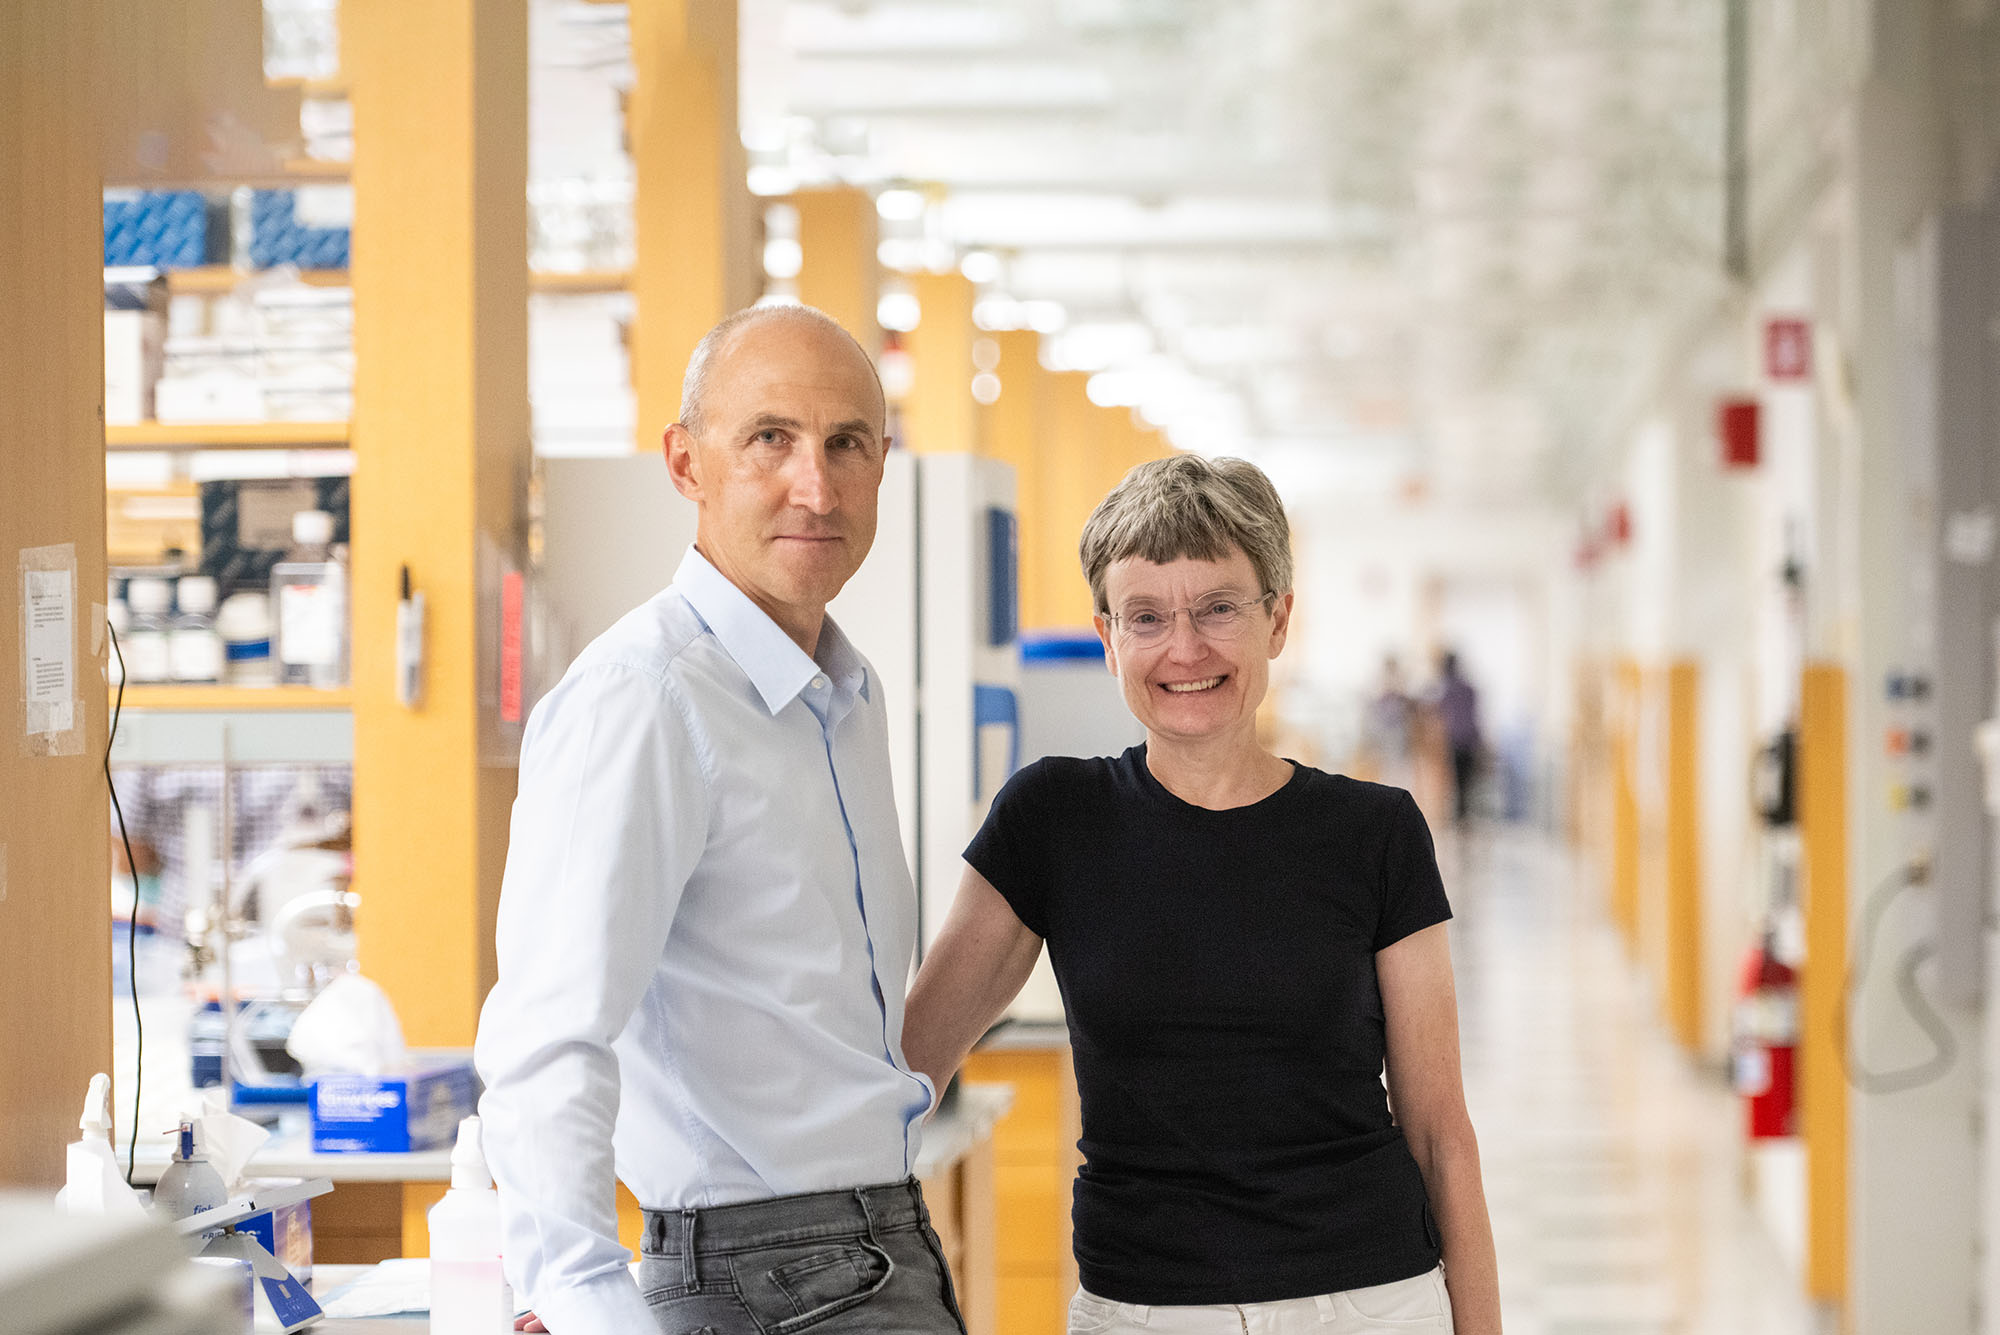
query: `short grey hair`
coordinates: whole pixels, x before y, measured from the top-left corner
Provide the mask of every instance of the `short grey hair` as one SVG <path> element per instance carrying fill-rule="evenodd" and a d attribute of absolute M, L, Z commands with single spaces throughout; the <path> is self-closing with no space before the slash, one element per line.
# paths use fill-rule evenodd
<path fill-rule="evenodd" d="M 1289 526 L 1280 496 L 1265 473 L 1247 460 L 1182 454 L 1134 466 L 1094 510 L 1082 529 L 1079 556 L 1098 613 L 1109 612 L 1105 583 L 1108 567 L 1133 556 L 1161 565 L 1180 559 L 1223 560 L 1239 549 L 1247 556 L 1264 593 L 1286 594 L 1293 589 L 1293 563 Z"/>
<path fill-rule="evenodd" d="M 836 320 L 817 308 L 797 303 L 772 304 L 747 307 L 724 318 L 701 339 L 690 358 L 683 382 L 679 423 L 699 439 L 706 427 L 705 410 L 713 362 L 742 333 L 756 326 L 776 322 L 805 326 L 840 335 L 859 352 L 874 376 L 879 395 L 882 391 L 880 376 L 873 359 L 847 329 Z"/>

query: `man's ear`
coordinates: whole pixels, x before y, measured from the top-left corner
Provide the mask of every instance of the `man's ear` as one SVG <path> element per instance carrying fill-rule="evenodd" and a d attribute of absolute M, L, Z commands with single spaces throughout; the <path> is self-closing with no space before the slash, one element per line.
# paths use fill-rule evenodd
<path fill-rule="evenodd" d="M 677 422 L 666 429 L 663 439 L 663 454 L 670 477 L 677 491 L 686 498 L 699 504 L 701 497 L 701 484 L 697 441 L 685 426 Z"/>

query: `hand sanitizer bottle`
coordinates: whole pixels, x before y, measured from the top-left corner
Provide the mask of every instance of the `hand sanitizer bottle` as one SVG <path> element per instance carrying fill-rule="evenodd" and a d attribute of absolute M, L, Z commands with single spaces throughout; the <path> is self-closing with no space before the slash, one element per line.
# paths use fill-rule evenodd
<path fill-rule="evenodd" d="M 451 1187 L 428 1214 L 431 1286 L 430 1329 L 433 1335 L 492 1335 L 510 1330 L 515 1315 L 512 1296 L 502 1268 L 499 1200 L 483 1157 L 478 1116 L 462 1119 L 453 1153 Z"/>
<path fill-rule="evenodd" d="M 227 1192 L 221 1176 L 203 1155 L 195 1122 L 184 1120 L 179 1123 L 178 1141 L 173 1159 L 155 1186 L 153 1200 L 156 1210 L 172 1219 L 183 1219 L 204 1211 L 220 1207 L 227 1202 Z"/>

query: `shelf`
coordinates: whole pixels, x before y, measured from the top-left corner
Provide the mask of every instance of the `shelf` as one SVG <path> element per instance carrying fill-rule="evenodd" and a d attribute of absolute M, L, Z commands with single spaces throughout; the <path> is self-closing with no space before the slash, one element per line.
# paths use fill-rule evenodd
<path fill-rule="evenodd" d="M 246 449 L 255 450 L 320 447 L 345 449 L 349 444 L 350 423 L 344 422 L 274 422 L 184 423 L 143 423 L 132 425 L 108 425 L 105 429 L 105 445 L 111 451 L 191 449 L 210 450 Z"/>
<path fill-rule="evenodd" d="M 621 292 L 629 289 L 630 272 L 621 268 L 577 271 L 530 271 L 529 284 L 532 291 L 562 294 L 588 294 Z M 224 264 L 168 271 L 166 276 L 171 292 L 210 294 L 232 291 L 240 283 L 259 276 L 263 271 L 240 271 Z M 297 280 L 313 286 L 337 287 L 351 285 L 350 271 L 345 269 L 298 270 Z"/>
<path fill-rule="evenodd" d="M 133 684 L 125 687 L 124 710 L 243 712 L 279 710 L 347 710 L 354 704 L 352 687 L 320 688 L 305 686 L 252 687 L 217 685 L 175 685 Z M 111 687 L 111 700 L 116 701 L 116 687 Z"/>
<path fill-rule="evenodd" d="M 171 270 L 165 274 L 170 291 L 174 293 L 214 294 L 232 291 L 241 283 L 261 277 L 269 271 L 261 270 L 242 271 L 226 265 L 209 265 L 194 268 Z M 297 270 L 296 279 L 307 285 L 323 287 L 341 287 L 350 285 L 349 271 L 345 269 Z"/>

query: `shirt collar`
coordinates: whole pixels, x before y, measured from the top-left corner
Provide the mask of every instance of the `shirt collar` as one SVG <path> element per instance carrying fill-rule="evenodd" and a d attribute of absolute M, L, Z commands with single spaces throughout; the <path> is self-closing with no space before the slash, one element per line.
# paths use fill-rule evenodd
<path fill-rule="evenodd" d="M 818 642 L 818 661 L 806 652 L 754 602 L 691 546 L 677 571 L 673 583 L 705 623 L 726 652 L 751 680 L 770 712 L 775 715 L 824 670 L 837 687 L 868 696 L 865 662 L 830 617 L 824 621 Z"/>

